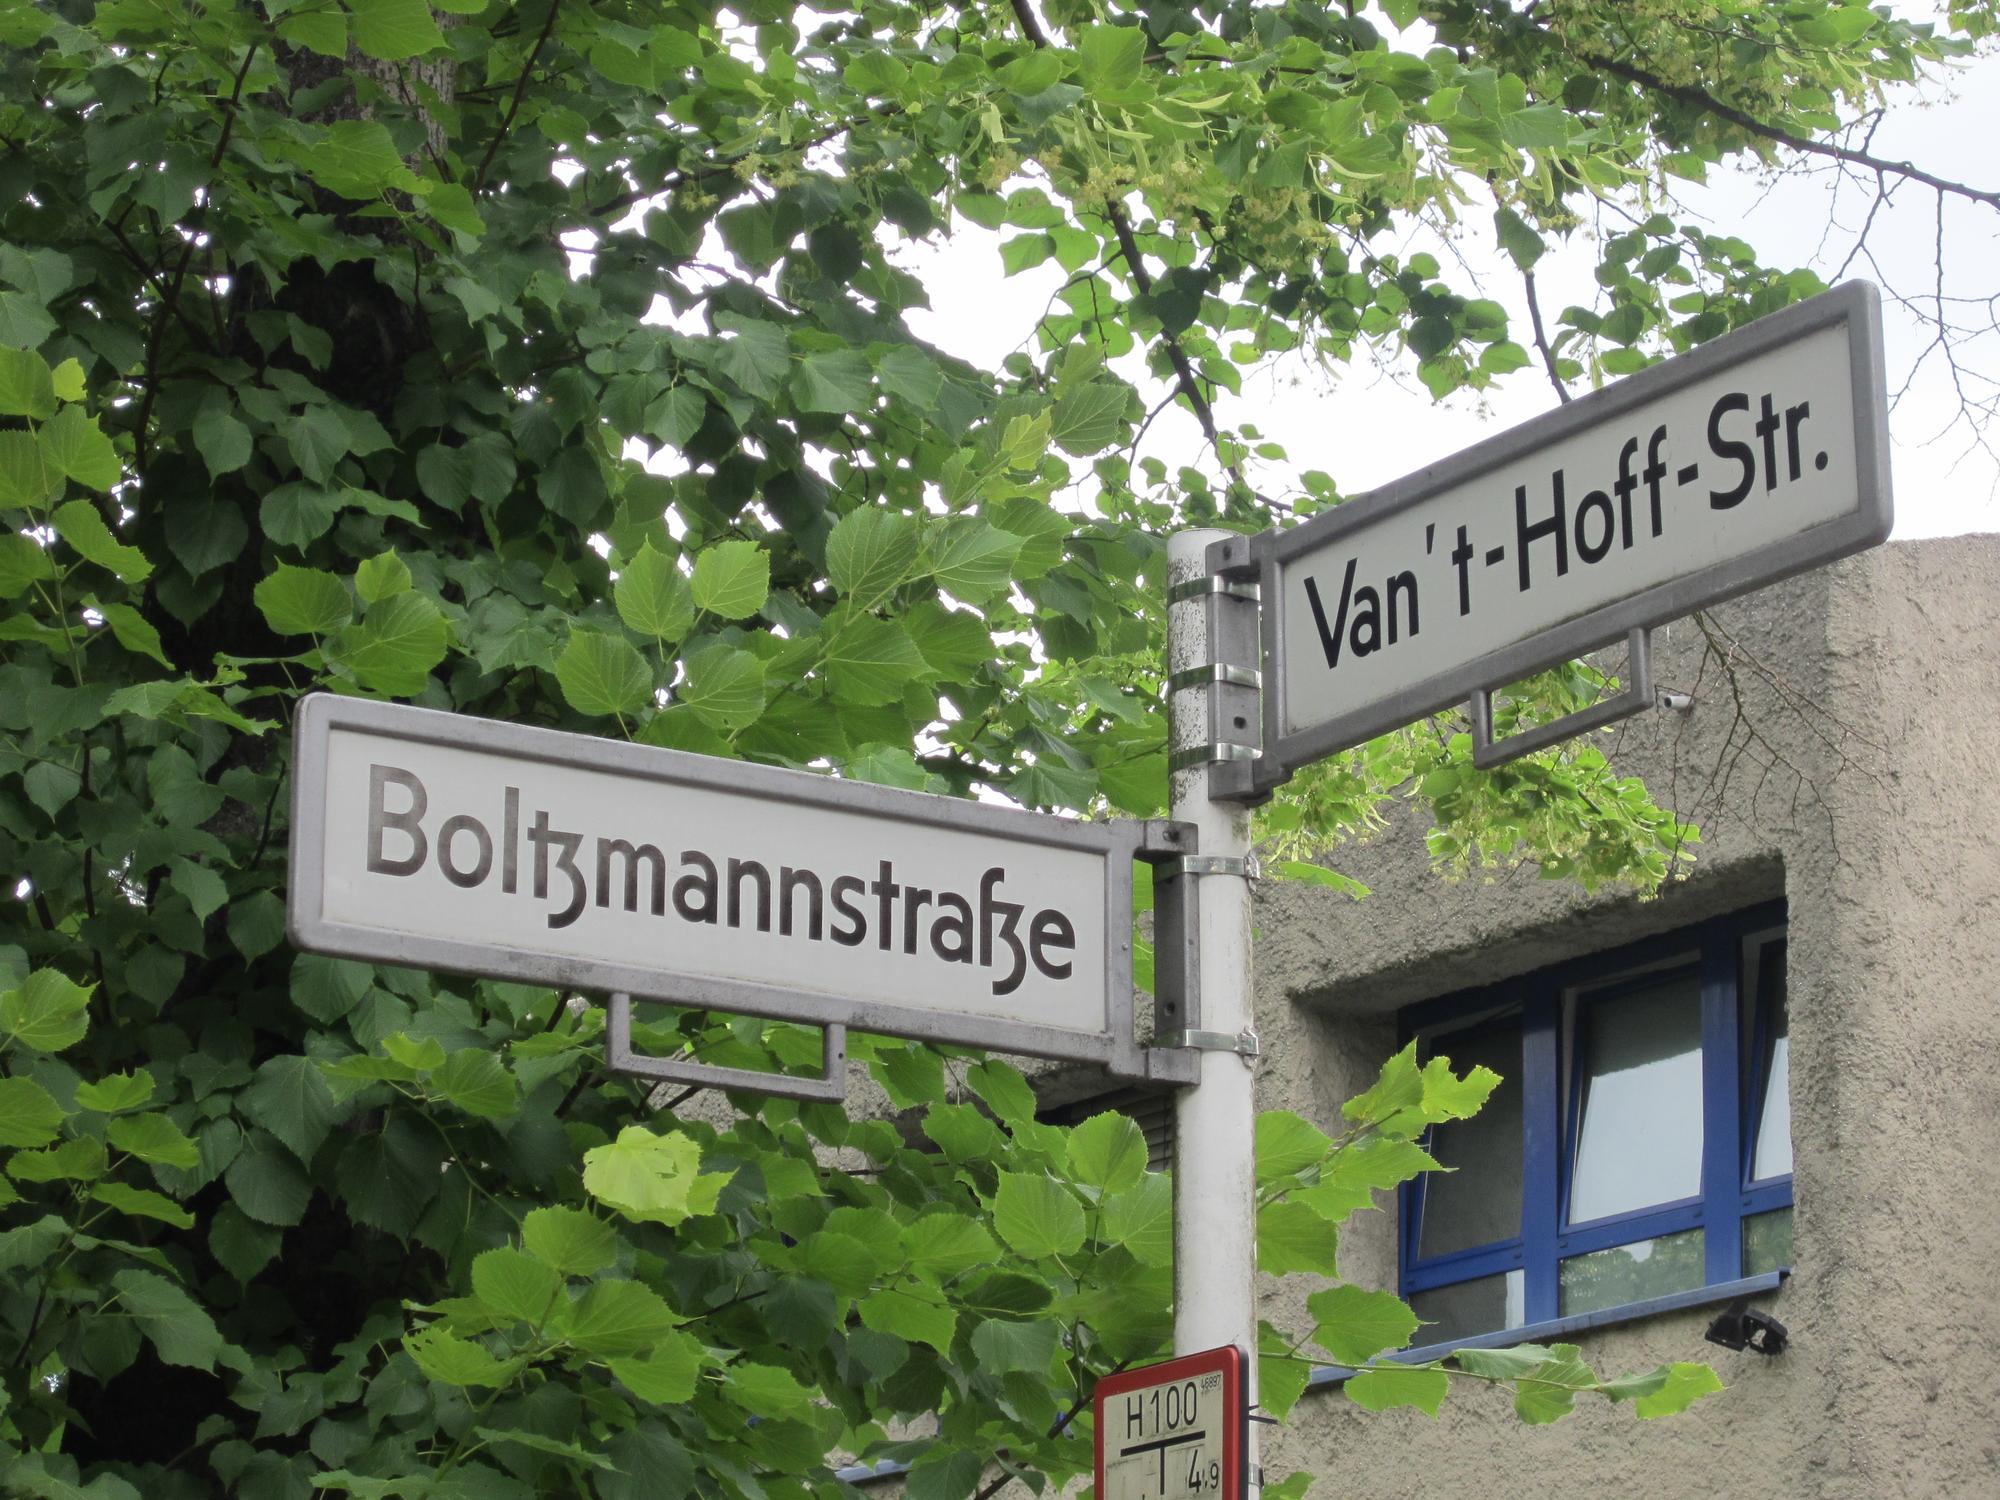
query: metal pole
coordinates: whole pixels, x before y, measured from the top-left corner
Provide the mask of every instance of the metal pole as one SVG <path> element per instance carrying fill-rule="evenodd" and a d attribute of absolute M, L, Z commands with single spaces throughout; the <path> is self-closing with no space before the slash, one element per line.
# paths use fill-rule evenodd
<path fill-rule="evenodd" d="M 1251 1059 L 1223 1050 L 1202 1050 L 1198 1084 L 1178 1091 L 1174 1143 L 1175 1353 L 1184 1354 L 1227 1345 L 1240 1347 L 1246 1358 L 1246 1396 L 1253 1411 L 1257 1404 L 1255 1265 L 1254 1071 Z M 1248 874 L 1206 874 L 1181 878 L 1201 880 L 1198 908 L 1200 1028 L 1207 1033 L 1233 1036 L 1253 1028 L 1251 985 L 1251 907 Z M 1210 799 L 1208 765 L 1198 764 L 1171 774 L 1171 816 L 1198 828 L 1200 855 L 1245 861 L 1250 851 L 1249 808 Z M 1208 634 L 1209 609 L 1200 598 L 1168 605 L 1168 665 L 1170 676 L 1214 661 Z M 1190 685 L 1170 694 L 1169 742 L 1172 753 L 1207 745 L 1219 737 L 1209 721 L 1210 692 Z M 1192 529 L 1169 538 L 1169 585 L 1207 575 L 1206 548 L 1230 533 Z M 1251 1500 L 1258 1496 L 1257 1424 L 1251 1423 L 1245 1459 Z"/>

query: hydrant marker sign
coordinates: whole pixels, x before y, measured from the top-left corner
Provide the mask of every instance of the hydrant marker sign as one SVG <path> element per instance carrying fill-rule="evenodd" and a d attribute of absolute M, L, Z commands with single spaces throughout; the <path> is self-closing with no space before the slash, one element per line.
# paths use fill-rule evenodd
<path fill-rule="evenodd" d="M 1131 871 L 1138 824 L 1096 825 L 630 744 L 393 705 L 317 696 L 303 704 L 297 738 L 290 921 L 296 945 L 318 952 L 570 987 L 627 991 L 636 997 L 1105 1063 L 1130 1053 Z"/>
<path fill-rule="evenodd" d="M 1293 770 L 1450 704 L 1702 607 L 1882 541 L 1892 521 L 1878 293 L 1859 281 L 1771 315 L 1288 530 L 1223 544 L 1225 571 L 1251 560 L 1259 569 L 1264 603 L 1265 759 L 1257 783 L 1275 785 Z"/>

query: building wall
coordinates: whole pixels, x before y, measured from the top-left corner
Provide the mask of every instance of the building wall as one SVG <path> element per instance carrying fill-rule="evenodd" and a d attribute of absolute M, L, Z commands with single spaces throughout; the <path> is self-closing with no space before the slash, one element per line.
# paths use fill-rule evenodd
<path fill-rule="evenodd" d="M 1618 768 L 1644 774 L 1658 799 L 1702 826 L 1695 872 L 1651 901 L 1536 880 L 1531 869 L 1445 884 L 1429 868 L 1416 819 L 1329 859 L 1375 888 L 1364 904 L 1301 885 L 1266 884 L 1257 895 L 1260 1108 L 1292 1108 L 1327 1125 L 1392 1050 L 1397 1008 L 1784 895 L 1788 902 L 1796 1274 L 1768 1303 L 1792 1335 L 1783 1355 L 1735 1354 L 1702 1341 L 1712 1308 L 1595 1332 L 1577 1340 L 1599 1370 L 1616 1374 L 1669 1360 L 1710 1360 L 1730 1388 L 1681 1418 L 1646 1423 L 1595 1400 L 1556 1427 L 1520 1429 L 1503 1394 L 1461 1383 L 1439 1422 L 1408 1411 L 1371 1417 L 1332 1390 L 1307 1394 L 1283 1434 L 1265 1433 L 1266 1474 L 1312 1469 L 1328 1494 L 1435 1495 L 1461 1485 L 1494 1497 L 1588 1489 L 1672 1495 L 1936 1496 L 2000 1494 L 2000 1421 L 1984 1356 L 2000 1329 L 2000 832 L 1992 748 L 2000 718 L 2000 536 L 1894 544 L 1655 633 L 1655 678 L 1661 690 L 1692 693 L 1692 710 L 1645 713 L 1604 738 Z M 1394 1202 L 1356 1218 L 1342 1236 L 1342 1275 L 1369 1286 L 1396 1285 Z M 1303 1330 L 1305 1277 L 1266 1284 L 1265 1316 Z"/>

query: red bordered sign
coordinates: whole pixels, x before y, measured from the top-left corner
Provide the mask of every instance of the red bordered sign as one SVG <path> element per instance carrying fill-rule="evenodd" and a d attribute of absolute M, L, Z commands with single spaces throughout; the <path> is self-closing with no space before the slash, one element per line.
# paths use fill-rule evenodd
<path fill-rule="evenodd" d="M 1236 1348 L 1226 1346 L 1101 1379 L 1094 1390 L 1096 1500 L 1243 1500 L 1247 1493 L 1245 1462 L 1248 1414 L 1243 1354 Z"/>

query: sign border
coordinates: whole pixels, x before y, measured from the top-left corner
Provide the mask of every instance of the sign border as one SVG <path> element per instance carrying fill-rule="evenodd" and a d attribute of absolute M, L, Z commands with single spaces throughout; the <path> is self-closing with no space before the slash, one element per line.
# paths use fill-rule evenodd
<path fill-rule="evenodd" d="M 1758 319 L 1706 345 L 1625 378 L 1380 487 L 1295 528 L 1216 543 L 1209 552 L 1210 571 L 1229 573 L 1255 568 L 1262 594 L 1263 754 L 1249 767 L 1252 786 L 1259 794 L 1281 784 L 1298 769 L 1488 689 L 1498 687 L 1610 644 L 1638 628 L 1651 627 L 1883 542 L 1893 526 L 1885 370 L 1879 292 L 1871 282 L 1856 280 Z M 1279 593 L 1286 565 L 1346 535 L 1573 435 L 1800 338 L 1843 322 L 1847 324 L 1858 501 L 1844 516 L 1558 623 L 1531 637 L 1406 686 L 1388 698 L 1289 735 L 1281 733 L 1287 705 L 1281 664 L 1288 652 Z"/>
<path fill-rule="evenodd" d="M 1132 1389 L 1171 1383 L 1186 1376 L 1218 1372 L 1224 1377 L 1223 1396 L 1226 1409 L 1223 1436 L 1223 1483 L 1218 1500 L 1243 1500 L 1247 1493 L 1248 1402 L 1246 1387 L 1246 1360 L 1239 1346 L 1226 1345 L 1102 1377 L 1092 1391 L 1095 1459 L 1094 1492 L 1097 1500 L 1104 1500 L 1106 1435 L 1103 1416 L 1105 1401 Z"/>
<path fill-rule="evenodd" d="M 1135 1042 L 1132 988 L 1132 865 L 1143 844 L 1145 824 L 1137 819 L 1090 823 L 948 797 L 406 705 L 316 693 L 301 701 L 295 731 L 286 934 L 296 948 L 335 956 L 602 992 L 625 991 L 636 998 L 1017 1053 L 1108 1067 L 1127 1076 L 1146 1077 L 1145 1050 Z M 324 919 L 324 808 L 330 735 L 338 728 L 447 747 L 484 749 L 520 759 L 957 831 L 976 832 L 1017 843 L 1098 855 L 1105 865 L 1104 1018 L 1100 1029 L 1075 1029 L 989 1016 L 942 1013 L 737 979 L 668 973 L 621 963 L 548 954 Z"/>

